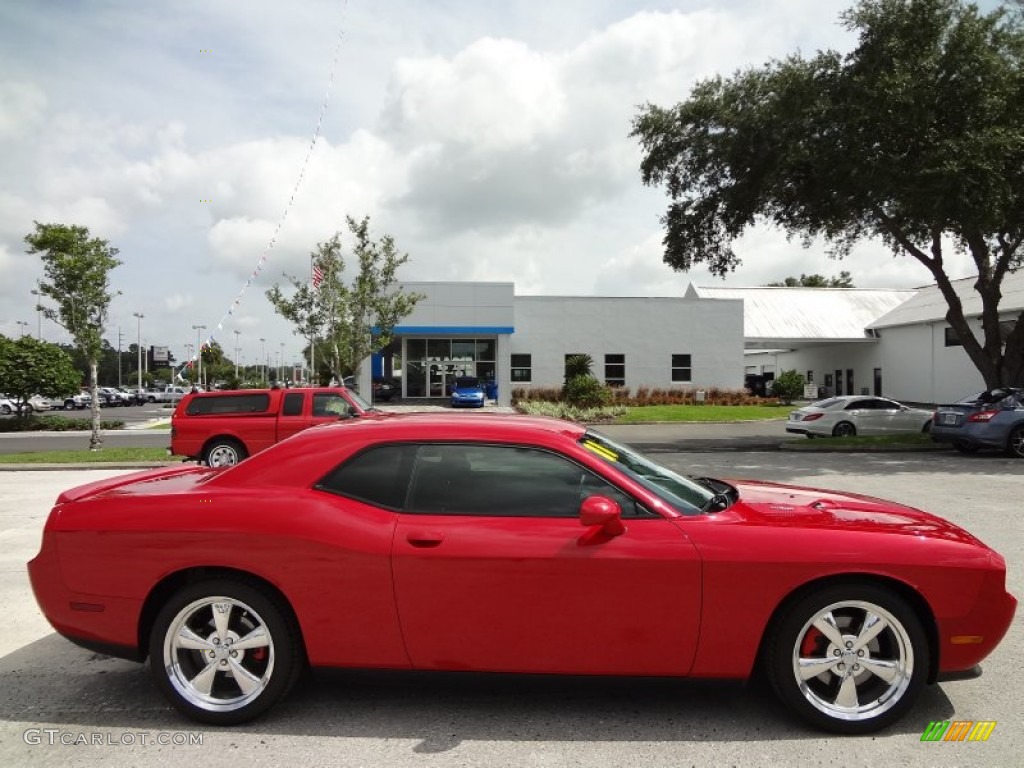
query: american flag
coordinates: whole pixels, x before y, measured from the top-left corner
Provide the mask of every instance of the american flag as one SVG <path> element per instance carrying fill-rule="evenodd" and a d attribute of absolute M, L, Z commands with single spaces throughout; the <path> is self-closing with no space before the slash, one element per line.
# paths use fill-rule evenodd
<path fill-rule="evenodd" d="M 323 269 L 318 265 L 313 263 L 312 272 L 312 286 L 314 290 L 317 290 L 323 279 Z"/>

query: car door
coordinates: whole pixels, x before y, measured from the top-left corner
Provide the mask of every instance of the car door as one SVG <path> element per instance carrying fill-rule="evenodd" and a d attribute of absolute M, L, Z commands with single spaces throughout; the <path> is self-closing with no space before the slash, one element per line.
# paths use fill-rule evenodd
<path fill-rule="evenodd" d="M 669 675 L 688 673 L 694 655 L 699 629 L 701 574 L 699 558 L 687 536 L 665 519 L 651 514 L 605 480 L 563 455 L 528 447 L 466 443 L 419 445 L 404 511 L 398 516 L 393 553 L 395 592 L 403 634 L 414 667 L 426 669 L 481 670 L 533 673 Z M 625 533 L 614 536 L 580 525 L 580 500 L 593 494 L 613 498 L 624 511 Z"/>
<path fill-rule="evenodd" d="M 855 425 L 858 435 L 873 435 L 880 434 L 882 430 L 879 417 L 881 411 L 875 410 L 873 399 L 859 398 L 848 403 L 844 408 L 843 418 Z"/>

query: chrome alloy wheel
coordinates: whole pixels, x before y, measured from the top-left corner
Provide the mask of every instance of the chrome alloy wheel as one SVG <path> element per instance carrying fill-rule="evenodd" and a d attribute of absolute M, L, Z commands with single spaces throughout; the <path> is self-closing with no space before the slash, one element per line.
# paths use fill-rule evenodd
<path fill-rule="evenodd" d="M 275 659 L 274 640 L 263 618 L 247 604 L 231 597 L 211 596 L 193 601 L 180 610 L 170 623 L 163 640 L 163 664 L 167 679 L 179 695 L 188 703 L 200 709 L 212 712 L 230 712 L 252 704 L 263 692 L 273 677 Z"/>
<path fill-rule="evenodd" d="M 850 600 L 829 604 L 807 621 L 797 635 L 792 654 L 792 669 L 799 691 L 812 706 L 830 718 L 848 721 L 862 721 L 879 717 L 900 702 L 912 682 L 915 662 L 913 644 L 906 628 L 894 615 L 880 606 L 866 601 Z"/>
<path fill-rule="evenodd" d="M 238 448 L 232 443 L 226 442 L 220 442 L 210 448 L 207 454 L 207 464 L 211 467 L 225 467 L 237 465 L 241 459 Z"/>

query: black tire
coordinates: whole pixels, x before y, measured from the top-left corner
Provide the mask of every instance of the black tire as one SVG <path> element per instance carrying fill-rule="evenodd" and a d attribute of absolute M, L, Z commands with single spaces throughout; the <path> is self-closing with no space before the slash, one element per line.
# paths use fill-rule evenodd
<path fill-rule="evenodd" d="M 764 659 L 766 676 L 779 699 L 796 715 L 820 729 L 841 734 L 862 734 L 877 731 L 897 721 L 912 707 L 928 676 L 930 648 L 918 614 L 898 595 L 885 587 L 865 582 L 827 586 L 805 596 L 787 608 L 771 626 Z M 873 634 L 872 617 L 885 625 Z M 818 628 L 823 626 L 833 637 Z"/>
<path fill-rule="evenodd" d="M 232 725 L 249 721 L 263 714 L 290 691 L 304 667 L 304 657 L 300 635 L 291 611 L 276 597 L 247 582 L 225 579 L 217 579 L 186 586 L 170 598 L 157 615 L 149 641 L 150 668 L 158 688 L 172 705 L 191 719 L 211 725 Z M 219 627 L 216 615 L 227 616 Z M 226 612 L 217 609 L 221 606 L 230 606 Z"/>
<path fill-rule="evenodd" d="M 249 456 L 246 449 L 238 440 L 230 438 L 213 438 L 206 446 L 203 453 L 203 460 L 209 467 L 223 467 L 234 466 Z"/>
<path fill-rule="evenodd" d="M 1014 429 L 1009 436 L 1007 446 L 1007 451 L 1011 457 L 1024 458 L 1024 425 Z"/>
<path fill-rule="evenodd" d="M 923 425 L 922 429 L 922 433 L 927 434 L 931 432 L 932 423 L 931 419 Z"/>
<path fill-rule="evenodd" d="M 64 401 L 64 410 L 70 411 L 75 409 L 76 407 L 75 401 L 73 399 L 69 399 Z"/>
<path fill-rule="evenodd" d="M 979 448 L 977 445 L 960 440 L 958 440 L 953 443 L 953 447 L 959 452 L 965 454 L 974 454 L 978 452 Z"/>
<path fill-rule="evenodd" d="M 851 422 L 843 421 L 835 425 L 831 434 L 835 437 L 848 437 L 857 435 L 856 427 Z"/>
<path fill-rule="evenodd" d="M 13 412 L 11 406 L 5 404 L 0 407 L 0 414 L 5 415 L 9 415 Z"/>

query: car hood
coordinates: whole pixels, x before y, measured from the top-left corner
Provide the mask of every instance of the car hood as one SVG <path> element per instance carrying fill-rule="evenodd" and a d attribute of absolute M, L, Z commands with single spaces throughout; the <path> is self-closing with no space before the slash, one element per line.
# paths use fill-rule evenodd
<path fill-rule="evenodd" d="M 839 529 L 851 531 L 898 534 L 921 537 L 938 538 L 973 545 L 984 545 L 967 531 L 939 517 L 905 505 L 863 495 L 765 482 L 734 481 L 741 497 L 733 509 L 749 523 L 772 526 Z"/>

